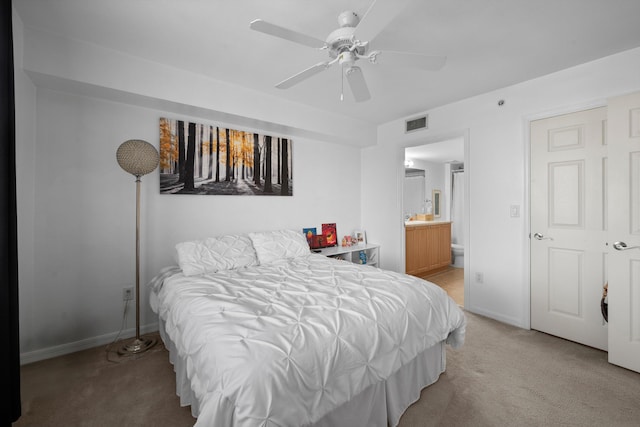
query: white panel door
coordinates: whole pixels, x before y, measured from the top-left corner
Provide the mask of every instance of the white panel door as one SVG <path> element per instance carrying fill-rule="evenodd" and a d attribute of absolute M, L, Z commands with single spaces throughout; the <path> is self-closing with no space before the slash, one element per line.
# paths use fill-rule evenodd
<path fill-rule="evenodd" d="M 610 250 L 610 259 L 608 295 L 609 342 L 609 362 L 640 373 L 640 93 L 609 99 L 608 130 L 610 167 L 609 178 L 609 197 L 610 243 L 619 242 L 616 250 Z"/>
<path fill-rule="evenodd" d="M 530 244 L 531 264 L 531 328 L 600 349 L 607 350 L 607 326 L 601 313 L 600 302 L 605 281 L 607 244 L 605 207 L 606 193 L 607 151 L 605 135 L 607 111 L 604 107 L 531 122 L 531 239 Z"/>

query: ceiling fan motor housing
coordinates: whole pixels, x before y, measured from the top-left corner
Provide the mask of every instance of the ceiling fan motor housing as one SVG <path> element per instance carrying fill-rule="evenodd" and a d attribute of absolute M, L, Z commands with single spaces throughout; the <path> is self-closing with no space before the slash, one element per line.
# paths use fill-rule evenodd
<path fill-rule="evenodd" d="M 355 12 L 351 11 L 344 11 L 338 15 L 338 23 L 340 27 L 351 27 L 355 28 L 358 24 L 360 20 L 359 16 Z"/>
<path fill-rule="evenodd" d="M 354 35 L 355 28 L 351 27 L 342 27 L 331 32 L 325 41 L 331 58 L 336 58 L 343 52 L 348 51 L 352 51 L 360 55 L 364 55 L 368 47 L 368 43 L 356 43 Z"/>

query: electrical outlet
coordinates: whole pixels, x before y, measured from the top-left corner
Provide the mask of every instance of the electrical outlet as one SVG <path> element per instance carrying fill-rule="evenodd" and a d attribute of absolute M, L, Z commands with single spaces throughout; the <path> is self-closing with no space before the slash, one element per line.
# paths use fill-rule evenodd
<path fill-rule="evenodd" d="M 134 298 L 133 287 L 126 287 L 124 288 L 123 289 L 123 301 L 127 301 L 135 299 Z"/>
<path fill-rule="evenodd" d="M 475 281 L 478 283 L 483 283 L 483 273 L 481 272 L 476 272 L 475 277 Z"/>

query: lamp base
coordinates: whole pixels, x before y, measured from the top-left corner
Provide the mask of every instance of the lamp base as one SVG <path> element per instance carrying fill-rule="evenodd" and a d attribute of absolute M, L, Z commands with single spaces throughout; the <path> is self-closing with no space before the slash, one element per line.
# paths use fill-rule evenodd
<path fill-rule="evenodd" d="M 117 354 L 125 356 L 142 353 L 148 350 L 152 347 L 157 343 L 157 339 L 153 338 L 139 337 L 141 338 L 135 338 L 128 343 L 124 345 L 119 349 Z"/>

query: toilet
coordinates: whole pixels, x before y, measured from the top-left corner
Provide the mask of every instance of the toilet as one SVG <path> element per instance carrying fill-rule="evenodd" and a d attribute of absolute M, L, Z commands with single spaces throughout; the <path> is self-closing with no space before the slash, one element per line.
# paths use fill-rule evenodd
<path fill-rule="evenodd" d="M 452 257 L 451 266 L 458 268 L 464 268 L 464 246 L 459 244 L 451 243 L 451 253 Z"/>

